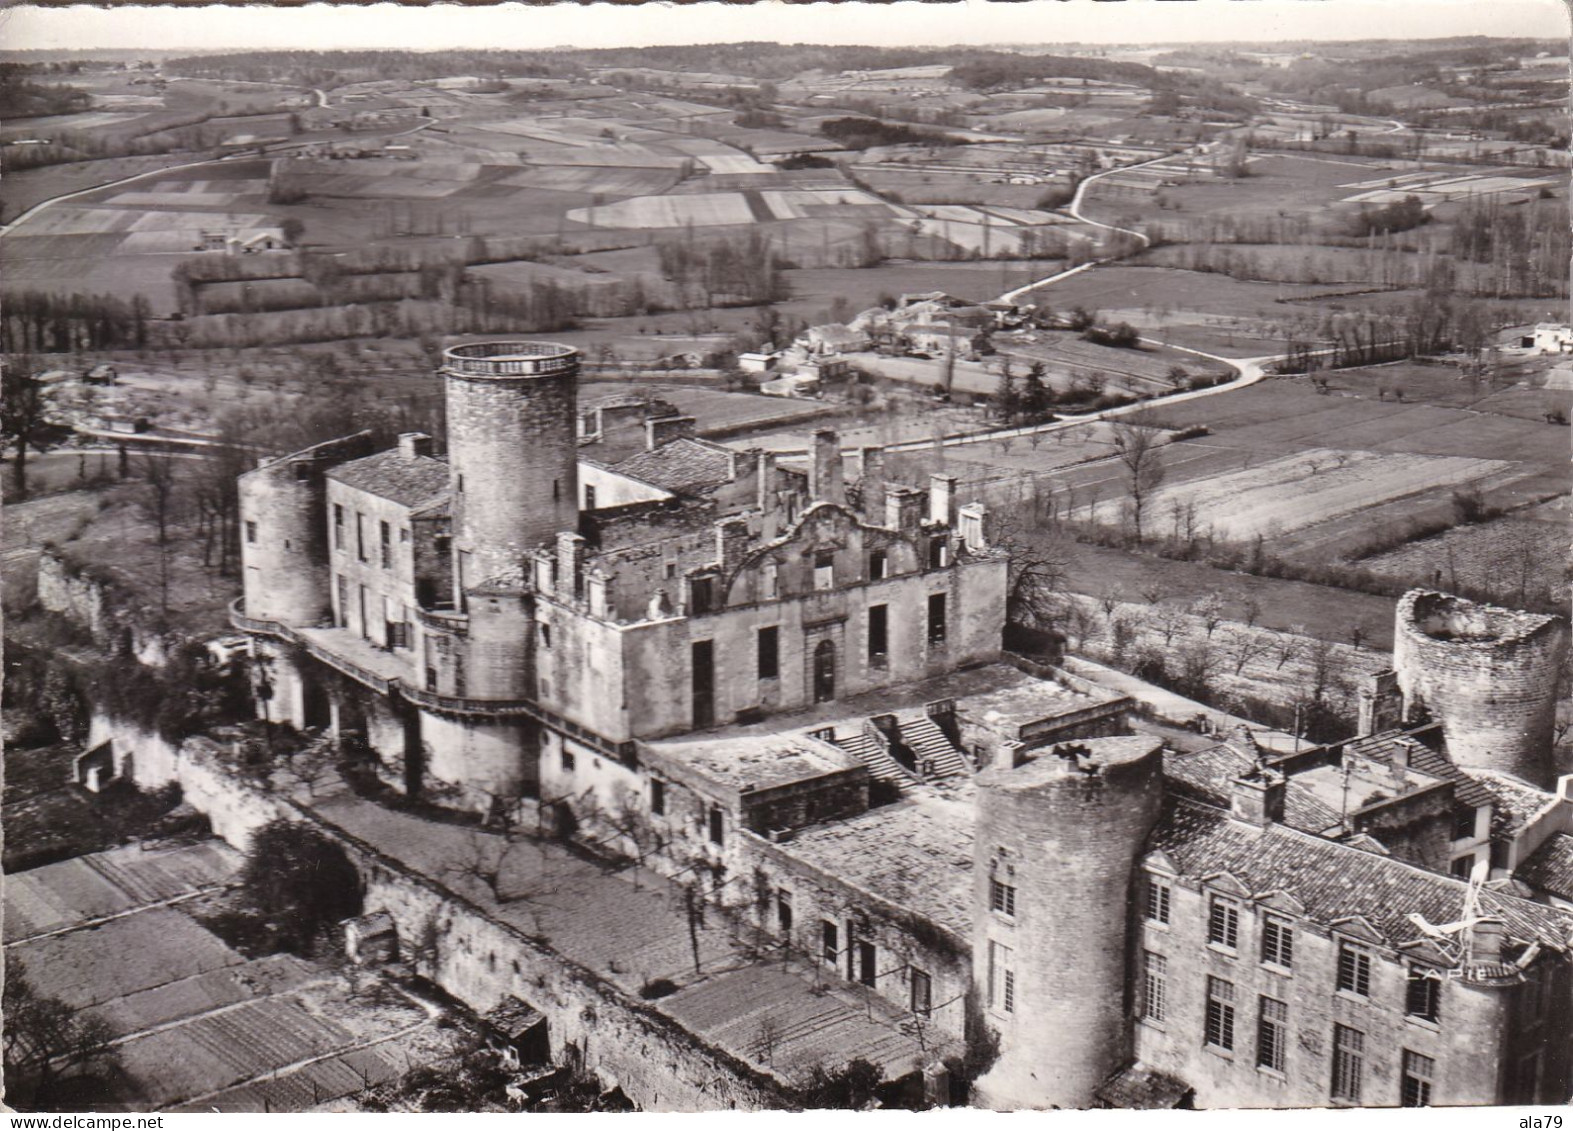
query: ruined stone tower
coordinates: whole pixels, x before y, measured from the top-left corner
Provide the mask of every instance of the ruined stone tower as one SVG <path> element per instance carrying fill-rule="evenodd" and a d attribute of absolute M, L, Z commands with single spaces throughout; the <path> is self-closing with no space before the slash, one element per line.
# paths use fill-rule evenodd
<path fill-rule="evenodd" d="M 1449 756 L 1459 766 L 1508 772 L 1542 788 L 1552 788 L 1556 774 L 1552 754 L 1558 672 L 1569 645 L 1568 623 L 1563 618 L 1504 609 L 1437 592 L 1413 590 L 1399 600 L 1393 662 L 1404 697 L 1405 716 L 1412 720 L 1422 709 L 1441 722 Z"/>
<path fill-rule="evenodd" d="M 542 342 L 484 342 L 451 347 L 444 352 L 449 461 L 451 473 L 456 585 L 460 589 L 517 570 L 525 553 L 563 531 L 576 531 L 578 509 L 576 396 L 580 354 L 570 347 Z"/>
<path fill-rule="evenodd" d="M 369 432 L 327 442 L 281 458 L 263 460 L 258 467 L 241 476 L 238 483 L 239 507 L 242 524 L 241 553 L 245 591 L 245 616 L 300 627 L 316 625 L 331 615 L 324 473 L 337 464 L 369 455 L 375 449 Z"/>
<path fill-rule="evenodd" d="M 1162 791 L 1161 738 L 1128 736 L 1069 743 L 1038 751 L 1022 765 L 992 767 L 977 777 L 974 901 L 974 985 L 986 1024 L 1000 1033 L 999 1059 L 976 1084 L 982 1105 L 998 1109 L 1092 1107 L 1095 1090 L 1131 1056 L 1131 1032 L 1127 1007 L 1129 899 L 1135 867 L 1159 813 Z"/>

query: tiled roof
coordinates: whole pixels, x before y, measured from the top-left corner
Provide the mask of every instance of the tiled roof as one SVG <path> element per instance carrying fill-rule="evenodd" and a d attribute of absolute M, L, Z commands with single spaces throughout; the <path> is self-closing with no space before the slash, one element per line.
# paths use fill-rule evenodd
<path fill-rule="evenodd" d="M 1224 808 L 1230 806 L 1230 781 L 1255 766 L 1255 760 L 1224 743 L 1191 753 L 1164 752 L 1164 776 L 1176 793 Z M 1291 827 L 1312 833 L 1321 833 L 1340 825 L 1340 814 L 1291 779 L 1286 785 L 1284 820 Z"/>
<path fill-rule="evenodd" d="M 1549 838 L 1514 873 L 1513 877 L 1555 897 L 1573 900 L 1573 835 L 1558 832 Z"/>
<path fill-rule="evenodd" d="M 907 799 L 847 818 L 802 830 L 778 847 L 785 853 L 850 884 L 966 936 L 971 929 L 973 813 L 970 806 L 932 799 Z"/>
<path fill-rule="evenodd" d="M 1174 1109 L 1191 1089 L 1185 1082 L 1140 1063 L 1136 1062 L 1112 1076 L 1096 1092 L 1097 1099 L 1110 1108 L 1122 1110 Z"/>
<path fill-rule="evenodd" d="M 1533 815 L 1555 799 L 1554 795 L 1509 775 L 1483 770 L 1472 770 L 1465 773 L 1490 795 L 1493 804 L 1492 821 L 1492 835 L 1498 837 L 1510 837 L 1523 829 Z"/>
<path fill-rule="evenodd" d="M 1418 739 L 1396 730 L 1391 730 L 1357 739 L 1346 744 L 1344 749 L 1377 760 L 1390 762 L 1396 758 L 1402 762 L 1407 756 L 1407 764 L 1418 772 L 1455 783 L 1454 796 L 1461 805 L 1477 808 L 1492 804 L 1494 799 L 1492 793 L 1440 752 L 1431 748 Z"/>
<path fill-rule="evenodd" d="M 420 506 L 440 500 L 449 491 L 449 469 L 447 463 L 427 456 L 406 457 L 397 449 L 391 449 L 341 464 L 327 472 L 328 477 L 345 485 L 408 507 Z"/>
<path fill-rule="evenodd" d="M 708 489 L 730 481 L 732 474 L 732 454 L 730 450 L 709 442 L 688 437 L 680 437 L 651 450 L 639 453 L 614 465 L 613 470 L 677 493 L 692 493 Z"/>
<path fill-rule="evenodd" d="M 1149 846 L 1162 851 L 1182 875 L 1200 878 L 1227 872 L 1254 893 L 1281 892 L 1299 899 L 1309 920 L 1326 926 L 1360 915 L 1392 945 L 1418 940 L 1422 935 L 1407 916 L 1416 912 L 1433 924 L 1455 921 L 1463 906 L 1467 883 L 1450 876 L 1429 872 L 1391 857 L 1364 852 L 1278 825 L 1258 827 L 1233 820 L 1217 809 L 1174 798 L 1166 806 Z M 1510 937 L 1520 942 L 1537 941 L 1548 947 L 1565 948 L 1573 929 L 1573 914 L 1486 889 L 1480 896 L 1481 912 L 1503 917 Z"/>

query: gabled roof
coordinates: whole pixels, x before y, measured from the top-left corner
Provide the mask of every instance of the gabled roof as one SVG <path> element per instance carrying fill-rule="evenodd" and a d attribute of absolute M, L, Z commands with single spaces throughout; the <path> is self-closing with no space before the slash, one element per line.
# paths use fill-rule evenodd
<path fill-rule="evenodd" d="M 1514 873 L 1514 877 L 1550 895 L 1573 901 L 1573 834 L 1557 833 L 1548 838 Z"/>
<path fill-rule="evenodd" d="M 1149 847 L 1163 851 L 1181 875 L 1198 879 L 1227 872 L 1255 893 L 1278 892 L 1292 895 L 1304 905 L 1306 919 L 1328 926 L 1359 924 L 1394 946 L 1420 939 L 1421 934 L 1407 916 L 1417 913 L 1433 924 L 1454 921 L 1462 909 L 1467 885 L 1460 879 L 1424 870 L 1394 858 L 1361 851 L 1279 825 L 1259 827 L 1234 820 L 1218 809 L 1181 799 L 1167 801 Z M 1480 895 L 1481 912 L 1502 917 L 1511 939 L 1565 950 L 1573 927 L 1573 914 L 1486 889 Z"/>
<path fill-rule="evenodd" d="M 690 437 L 681 437 L 669 441 L 652 450 L 641 452 L 613 465 L 612 470 L 676 493 L 696 493 L 715 487 L 732 480 L 733 452 L 714 443 Z"/>
<path fill-rule="evenodd" d="M 1224 743 L 1190 753 L 1166 751 L 1164 755 L 1164 776 L 1176 793 L 1227 809 L 1230 804 L 1230 781 L 1255 767 L 1255 760 Z M 1291 778 L 1286 785 L 1284 821 L 1291 827 L 1312 833 L 1321 833 L 1341 825 L 1340 815 Z"/>
<path fill-rule="evenodd" d="M 1555 799 L 1555 795 L 1508 774 L 1485 770 L 1464 771 L 1491 796 L 1493 805 L 1491 830 L 1493 837 L 1512 837 L 1526 826 L 1532 816 Z"/>
<path fill-rule="evenodd" d="M 1493 794 L 1443 754 L 1416 738 L 1398 730 L 1390 730 L 1352 740 L 1345 744 L 1345 750 L 1382 762 L 1405 761 L 1412 769 L 1429 776 L 1453 782 L 1455 799 L 1462 805 L 1475 808 L 1491 805 L 1494 800 Z"/>
<path fill-rule="evenodd" d="M 396 448 L 336 466 L 327 472 L 327 477 L 350 487 L 412 508 L 433 503 L 445 497 L 449 489 L 449 468 L 446 462 L 427 456 L 406 457 Z"/>

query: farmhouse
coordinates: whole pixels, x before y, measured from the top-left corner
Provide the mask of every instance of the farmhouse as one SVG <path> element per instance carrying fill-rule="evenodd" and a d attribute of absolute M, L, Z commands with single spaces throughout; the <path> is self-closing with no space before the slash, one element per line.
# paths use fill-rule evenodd
<path fill-rule="evenodd" d="M 1535 326 L 1531 334 L 1525 335 L 1521 341 L 1521 346 L 1542 353 L 1573 353 L 1573 327 L 1564 324 L 1550 323 L 1540 323 Z"/>
<path fill-rule="evenodd" d="M 1159 736 L 1131 734 L 1130 701 L 1063 672 L 1033 667 L 1000 649 L 1009 565 L 981 504 L 960 505 L 952 477 L 911 485 L 886 479 L 884 451 L 866 447 L 849 466 L 835 432 L 820 432 L 801 461 L 703 444 L 686 417 L 645 417 L 646 450 L 600 464 L 586 457 L 574 349 L 539 342 L 488 342 L 445 351 L 448 457 L 413 433 L 385 452 L 358 434 L 266 462 L 241 477 L 245 591 L 231 618 L 270 667 L 272 718 L 362 736 L 390 786 L 451 806 L 533 813 L 545 830 L 583 837 L 670 877 L 698 875 L 700 898 L 804 959 L 926 1037 L 866 1045 L 864 1054 L 887 1078 L 910 1077 L 941 1098 L 959 1050 L 995 1034 L 969 1098 L 995 1108 L 1083 1107 L 1133 1102 L 1200 1107 L 1564 1102 L 1573 1088 L 1573 1048 L 1541 1034 L 1565 1032 L 1573 1011 L 1573 915 L 1546 901 L 1564 897 L 1573 780 L 1546 776 L 1548 677 L 1567 653 L 1567 625 L 1417 592 L 1402 602 L 1394 666 L 1369 689 L 1358 742 L 1270 757 L 1245 733 L 1199 754 L 1175 755 Z M 519 999 L 511 1009 L 555 1047 L 582 1012 L 501 973 L 491 964 L 462 966 L 474 997 Z M 397 900 L 363 920 L 391 946 L 416 937 L 419 915 Z M 751 1065 L 737 1080 L 773 1070 L 759 1051 L 711 1027 L 708 1036 Z M 761 975 L 753 969 L 722 998 L 758 1007 Z M 672 1006 L 665 1022 L 690 1033 L 710 1016 Z M 596 432 L 618 431 L 603 403 Z"/>

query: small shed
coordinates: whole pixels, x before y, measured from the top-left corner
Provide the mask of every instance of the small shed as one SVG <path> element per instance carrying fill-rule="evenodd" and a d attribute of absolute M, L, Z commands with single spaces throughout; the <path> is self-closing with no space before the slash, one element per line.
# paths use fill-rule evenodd
<path fill-rule="evenodd" d="M 748 352 L 739 354 L 737 359 L 739 368 L 748 373 L 764 373 L 774 369 L 779 359 L 779 353 Z"/>
<path fill-rule="evenodd" d="M 90 792 L 98 793 L 116 779 L 116 771 L 113 751 L 110 743 L 105 742 L 77 756 L 72 767 L 74 780 Z"/>
<path fill-rule="evenodd" d="M 506 996 L 482 1018 L 492 1033 L 517 1059 L 520 1064 L 534 1064 L 551 1063 L 548 1026 L 545 1016 L 537 1009 L 516 996 Z"/>
<path fill-rule="evenodd" d="M 381 965 L 398 960 L 399 944 L 396 926 L 386 910 L 345 920 L 343 924 L 346 956 L 358 966 Z"/>
<path fill-rule="evenodd" d="M 113 365 L 105 363 L 90 368 L 85 371 L 83 378 L 86 384 L 111 386 L 117 384 L 118 374 L 116 369 Z"/>

